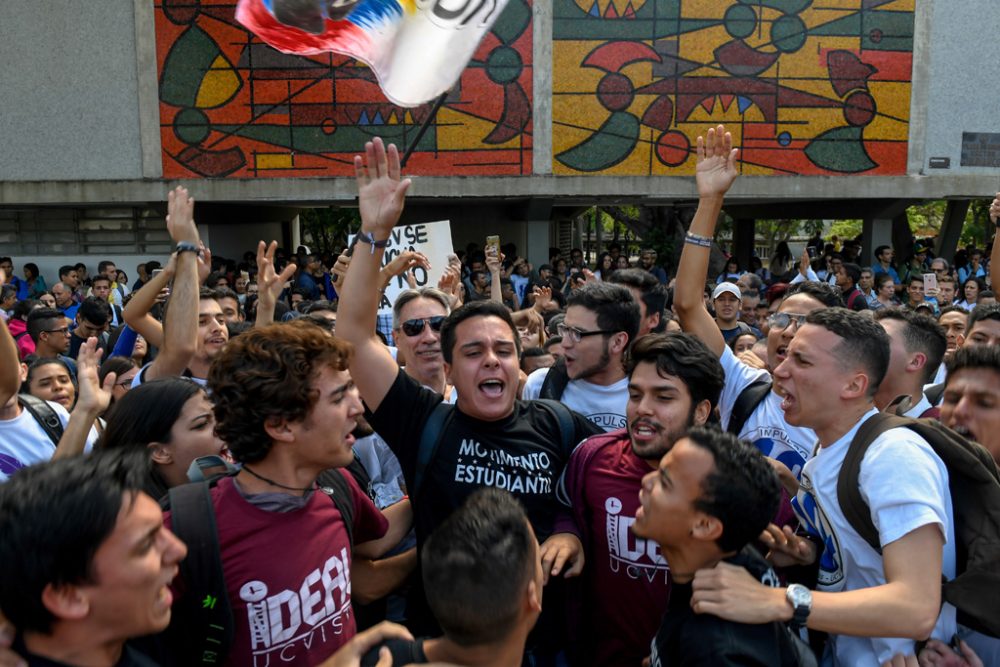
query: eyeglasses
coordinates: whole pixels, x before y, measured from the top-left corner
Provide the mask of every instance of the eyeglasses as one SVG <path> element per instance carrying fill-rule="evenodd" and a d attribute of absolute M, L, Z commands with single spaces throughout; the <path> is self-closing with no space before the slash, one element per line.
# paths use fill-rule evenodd
<path fill-rule="evenodd" d="M 569 327 L 560 323 L 557 327 L 557 333 L 565 340 L 569 340 L 574 343 L 579 343 L 585 337 L 596 335 L 610 335 L 618 332 L 617 331 L 605 330 L 595 330 L 587 331 L 574 327 Z"/>
<path fill-rule="evenodd" d="M 806 321 L 807 315 L 784 312 L 778 312 L 769 316 L 768 321 L 771 328 L 777 330 L 785 330 L 794 320 L 797 328 L 802 326 Z"/>
<path fill-rule="evenodd" d="M 131 386 L 133 382 L 135 375 L 133 375 L 128 377 L 122 378 L 116 382 L 114 386 L 119 387 Z"/>
<path fill-rule="evenodd" d="M 52 334 L 57 333 L 65 335 L 69 334 L 70 330 L 68 326 L 60 328 L 51 330 L 42 330 L 46 333 Z"/>
<path fill-rule="evenodd" d="M 433 332 L 440 332 L 445 316 L 435 316 L 428 318 L 420 318 L 408 320 L 401 323 L 400 330 L 409 337 L 414 337 L 419 335 L 424 331 L 425 325 L 429 325 Z"/>

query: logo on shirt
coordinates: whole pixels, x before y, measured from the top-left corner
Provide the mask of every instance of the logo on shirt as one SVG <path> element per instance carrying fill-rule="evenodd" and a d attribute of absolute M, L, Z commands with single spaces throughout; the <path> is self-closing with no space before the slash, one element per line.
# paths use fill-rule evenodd
<path fill-rule="evenodd" d="M 807 474 L 802 473 L 800 483 L 799 492 L 791 501 L 792 507 L 808 533 L 819 538 L 823 546 L 819 562 L 818 586 L 836 590 L 842 583 L 844 578 L 839 543 L 830 523 L 817 499 L 812 481 Z"/>
<path fill-rule="evenodd" d="M 553 491 L 551 466 L 553 462 L 545 451 L 532 452 L 524 454 L 511 454 L 503 450 L 484 447 L 480 442 L 469 439 L 462 439 L 456 466 L 454 481 L 474 485 L 478 487 L 486 486 L 504 489 L 512 493 L 547 495 Z"/>
<path fill-rule="evenodd" d="M 618 413 L 594 413 L 587 415 L 587 419 L 591 422 L 607 432 L 624 428 L 627 426 L 626 416 Z"/>
<path fill-rule="evenodd" d="M 310 649 L 315 641 L 326 643 L 329 637 L 342 635 L 351 613 L 350 600 L 351 588 L 347 548 L 342 548 L 339 556 L 331 556 L 321 568 L 316 568 L 304 578 L 298 590 L 285 590 L 269 595 L 268 584 L 258 580 L 247 582 L 239 590 L 240 598 L 245 602 L 250 631 L 250 638 L 255 667 L 263 667 L 269 664 L 273 655 L 281 662 L 293 661 L 300 651 Z"/>
<path fill-rule="evenodd" d="M 806 460 L 811 457 L 811 452 L 798 447 L 795 442 L 790 442 L 787 434 L 783 429 L 772 427 L 760 427 L 740 437 L 749 440 L 766 456 L 779 461 L 788 467 L 795 476 L 799 477 Z"/>
<path fill-rule="evenodd" d="M 635 521 L 634 516 L 621 516 L 623 505 L 618 497 L 608 497 L 605 502 L 606 520 L 606 533 L 610 558 L 609 566 L 612 572 L 619 573 L 623 570 L 630 579 L 645 579 L 651 583 L 660 580 L 667 584 L 669 567 L 656 542 L 635 536 L 631 528 Z"/>

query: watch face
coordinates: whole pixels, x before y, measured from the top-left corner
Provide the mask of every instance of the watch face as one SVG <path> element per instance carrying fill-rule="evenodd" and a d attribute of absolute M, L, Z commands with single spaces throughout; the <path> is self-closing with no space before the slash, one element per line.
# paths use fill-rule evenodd
<path fill-rule="evenodd" d="M 788 588 L 789 597 L 794 607 L 807 606 L 811 604 L 811 592 L 806 587 L 799 585 L 793 585 Z"/>

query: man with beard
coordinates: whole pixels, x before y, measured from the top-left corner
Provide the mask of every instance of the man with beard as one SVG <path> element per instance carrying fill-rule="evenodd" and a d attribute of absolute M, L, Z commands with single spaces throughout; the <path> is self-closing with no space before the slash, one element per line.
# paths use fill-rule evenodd
<path fill-rule="evenodd" d="M 625 287 L 605 282 L 587 283 L 569 297 L 564 322 L 557 327 L 562 338 L 563 358 L 554 367 L 536 370 L 527 378 L 522 399 L 556 398 L 606 431 L 613 431 L 625 427 L 625 405 L 627 398 L 627 384 L 624 361 L 629 344 L 634 340 L 639 329 L 640 309 L 630 291 Z M 556 394 L 551 382 L 557 382 L 565 388 Z"/>
<path fill-rule="evenodd" d="M 655 541 L 640 539 L 631 532 L 643 478 L 658 467 L 660 460 L 692 426 L 705 424 L 718 402 L 724 381 L 722 366 L 715 355 L 696 337 L 682 333 L 644 335 L 633 347 L 629 363 L 631 370 L 628 380 L 627 428 L 587 438 L 572 454 L 564 476 L 565 491 L 573 511 L 556 523 L 557 533 L 543 547 L 543 567 L 547 576 L 560 574 L 568 562 L 567 577 L 579 574 L 586 559 L 583 583 L 584 600 L 580 622 L 581 661 L 595 665 L 638 665 L 649 653 L 649 645 L 666 608 L 670 587 L 669 568 Z"/>

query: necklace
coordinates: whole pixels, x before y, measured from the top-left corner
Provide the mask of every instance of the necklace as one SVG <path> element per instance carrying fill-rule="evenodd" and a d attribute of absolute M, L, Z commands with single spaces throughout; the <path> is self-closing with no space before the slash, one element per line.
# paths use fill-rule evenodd
<path fill-rule="evenodd" d="M 313 485 L 312 484 L 304 488 L 288 486 L 274 481 L 255 472 L 246 465 L 244 464 L 241 469 L 251 474 L 254 477 L 273 486 L 287 490 L 300 492 L 304 492 L 313 489 Z"/>

